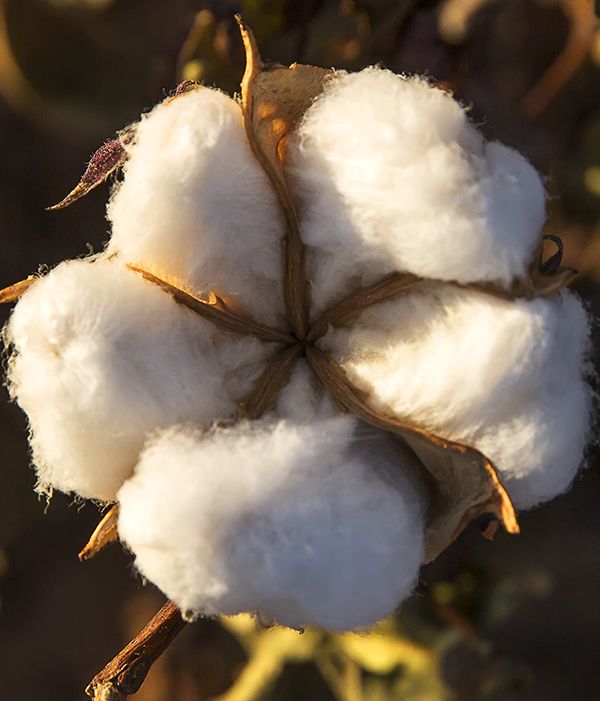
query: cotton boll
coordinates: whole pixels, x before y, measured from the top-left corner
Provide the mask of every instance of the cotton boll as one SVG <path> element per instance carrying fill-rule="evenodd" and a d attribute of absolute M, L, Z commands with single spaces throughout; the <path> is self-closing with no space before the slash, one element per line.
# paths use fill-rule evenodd
<path fill-rule="evenodd" d="M 312 247 L 308 260 L 315 311 L 321 310 L 359 283 L 367 284 L 392 271 L 408 271 L 423 277 L 461 281 L 493 281 L 505 284 L 524 274 L 533 257 L 545 216 L 545 194 L 539 175 L 519 153 L 498 143 L 486 144 L 457 102 L 450 95 L 419 78 L 409 78 L 373 67 L 354 74 L 339 74 L 307 112 L 289 149 L 289 177 L 298 196 L 303 240 Z"/>
<path fill-rule="evenodd" d="M 9 364 L 10 392 L 30 418 L 32 450 L 40 484 L 94 499 L 110 500 L 133 469 L 148 430 L 187 420 L 205 423 L 231 413 L 236 405 L 223 389 L 224 374 L 212 345 L 213 326 L 176 303 L 171 297 L 139 275 L 113 263 L 100 261 L 72 261 L 63 263 L 38 282 L 20 299 L 6 328 L 6 337 L 15 349 Z"/>
<path fill-rule="evenodd" d="M 239 105 L 222 92 L 201 87 L 158 105 L 137 125 L 135 141 L 127 146 L 128 160 L 124 168 L 124 181 L 115 191 L 107 210 L 113 227 L 108 252 L 119 252 L 126 260 L 198 292 L 213 290 L 225 295 L 232 304 L 269 323 L 281 322 L 282 308 L 281 237 L 284 230 L 281 213 L 271 185 L 252 153 L 246 139 Z"/>
<path fill-rule="evenodd" d="M 526 509 L 567 489 L 581 462 L 589 418 L 589 391 L 583 374 L 589 334 L 587 315 L 578 299 L 568 292 L 551 299 L 505 301 L 489 296 L 447 286 L 424 285 L 421 291 L 366 311 L 352 329 L 331 329 L 323 344 L 332 351 L 356 384 L 369 392 L 372 402 L 382 409 L 445 437 L 478 448 L 496 464 L 517 506 Z"/>
<path fill-rule="evenodd" d="M 308 424 L 295 424 L 284 421 L 257 421 L 202 434 L 186 427 L 163 431 L 146 447 L 136 471 L 120 490 L 119 534 L 135 554 L 137 568 L 183 610 L 210 615 L 252 611 L 291 627 L 314 625 L 341 631 L 367 625 L 391 613 L 413 587 L 423 555 L 423 497 L 410 472 L 418 470 L 387 436 L 355 434 L 356 420 L 344 416 Z"/>

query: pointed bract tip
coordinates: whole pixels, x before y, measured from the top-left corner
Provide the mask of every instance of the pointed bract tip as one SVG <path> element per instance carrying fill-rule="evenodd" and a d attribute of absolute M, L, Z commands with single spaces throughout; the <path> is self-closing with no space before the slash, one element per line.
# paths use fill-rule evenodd
<path fill-rule="evenodd" d="M 250 27 L 245 23 L 241 15 L 238 12 L 235 17 L 244 45 L 246 56 L 246 72 L 248 72 L 262 66 L 262 62 L 254 34 Z"/>

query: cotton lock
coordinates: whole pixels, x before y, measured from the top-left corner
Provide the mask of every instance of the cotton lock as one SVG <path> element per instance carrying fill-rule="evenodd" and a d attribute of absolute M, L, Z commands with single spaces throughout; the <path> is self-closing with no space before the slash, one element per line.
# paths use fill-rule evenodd
<path fill-rule="evenodd" d="M 371 434 L 357 435 L 357 421 L 346 416 L 310 424 L 293 424 L 283 421 L 241 423 L 234 428 L 203 433 L 189 428 L 174 428 L 157 435 L 143 452 L 135 474 L 119 491 L 121 536 L 136 555 L 136 565 L 142 574 L 158 585 L 177 605 L 193 614 L 256 612 L 264 619 L 297 628 L 310 624 L 340 631 L 367 625 L 389 614 L 413 587 L 423 555 L 423 511 L 414 466 L 390 438 Z"/>

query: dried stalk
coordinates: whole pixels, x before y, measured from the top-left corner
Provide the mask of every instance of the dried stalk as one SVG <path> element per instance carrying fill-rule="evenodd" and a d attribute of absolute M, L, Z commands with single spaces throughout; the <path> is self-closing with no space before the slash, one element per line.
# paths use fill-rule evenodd
<path fill-rule="evenodd" d="M 167 602 L 136 637 L 94 677 L 86 689 L 87 696 L 96 701 L 119 701 L 129 695 L 137 692 L 148 674 L 151 666 L 186 625 L 178 608 L 173 603 Z"/>
<path fill-rule="evenodd" d="M 287 345 L 296 344 L 296 338 L 284 332 L 259 323 L 248 317 L 232 311 L 217 297 L 214 303 L 199 298 L 181 289 L 159 277 L 134 265 L 128 265 L 130 269 L 141 274 L 145 279 L 157 285 L 173 297 L 177 301 L 225 330 L 240 334 L 254 336 L 265 341 L 281 343 Z"/>

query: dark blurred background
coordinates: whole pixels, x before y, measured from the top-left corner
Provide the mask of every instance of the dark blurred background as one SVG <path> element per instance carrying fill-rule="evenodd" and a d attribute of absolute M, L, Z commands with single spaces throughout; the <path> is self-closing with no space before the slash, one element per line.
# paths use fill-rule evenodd
<path fill-rule="evenodd" d="M 232 18 L 238 10 L 255 30 L 264 57 L 286 63 L 295 61 L 354 69 L 377 62 L 397 72 L 424 73 L 449 84 L 487 134 L 523 151 L 548 180 L 550 218 L 546 228 L 566 241 L 566 263 L 582 271 L 575 285 L 594 311 L 600 307 L 600 35 L 591 0 L 214 0 L 0 0 L 0 288 L 67 258 L 101 248 L 108 235 L 104 212 L 108 189 L 103 186 L 68 210 L 48 214 L 44 208 L 62 198 L 78 179 L 90 154 L 106 139 L 158 101 L 185 77 L 236 92 L 243 69 L 243 52 Z M 600 697 L 600 489 L 597 448 L 590 447 L 588 465 L 569 494 L 522 518 L 522 536 L 498 535 L 494 544 L 482 540 L 474 526 L 422 574 L 421 585 L 401 613 L 369 637 L 316 635 L 277 638 L 276 631 L 259 633 L 244 619 L 227 623 L 207 621 L 190 626 L 154 669 L 137 697 L 142 701 L 198 701 L 222 694 L 227 701 L 260 699 L 365 701 L 404 700 L 562 701 Z M 98 520 L 97 508 L 56 495 L 48 507 L 34 496 L 24 418 L 3 391 L 0 414 L 0 699 L 14 701 L 71 701 L 84 698 L 84 685 L 161 606 L 161 595 L 135 578 L 128 558 L 116 545 L 84 565 L 75 557 Z M 10 309 L 0 308 L 3 323 Z"/>

